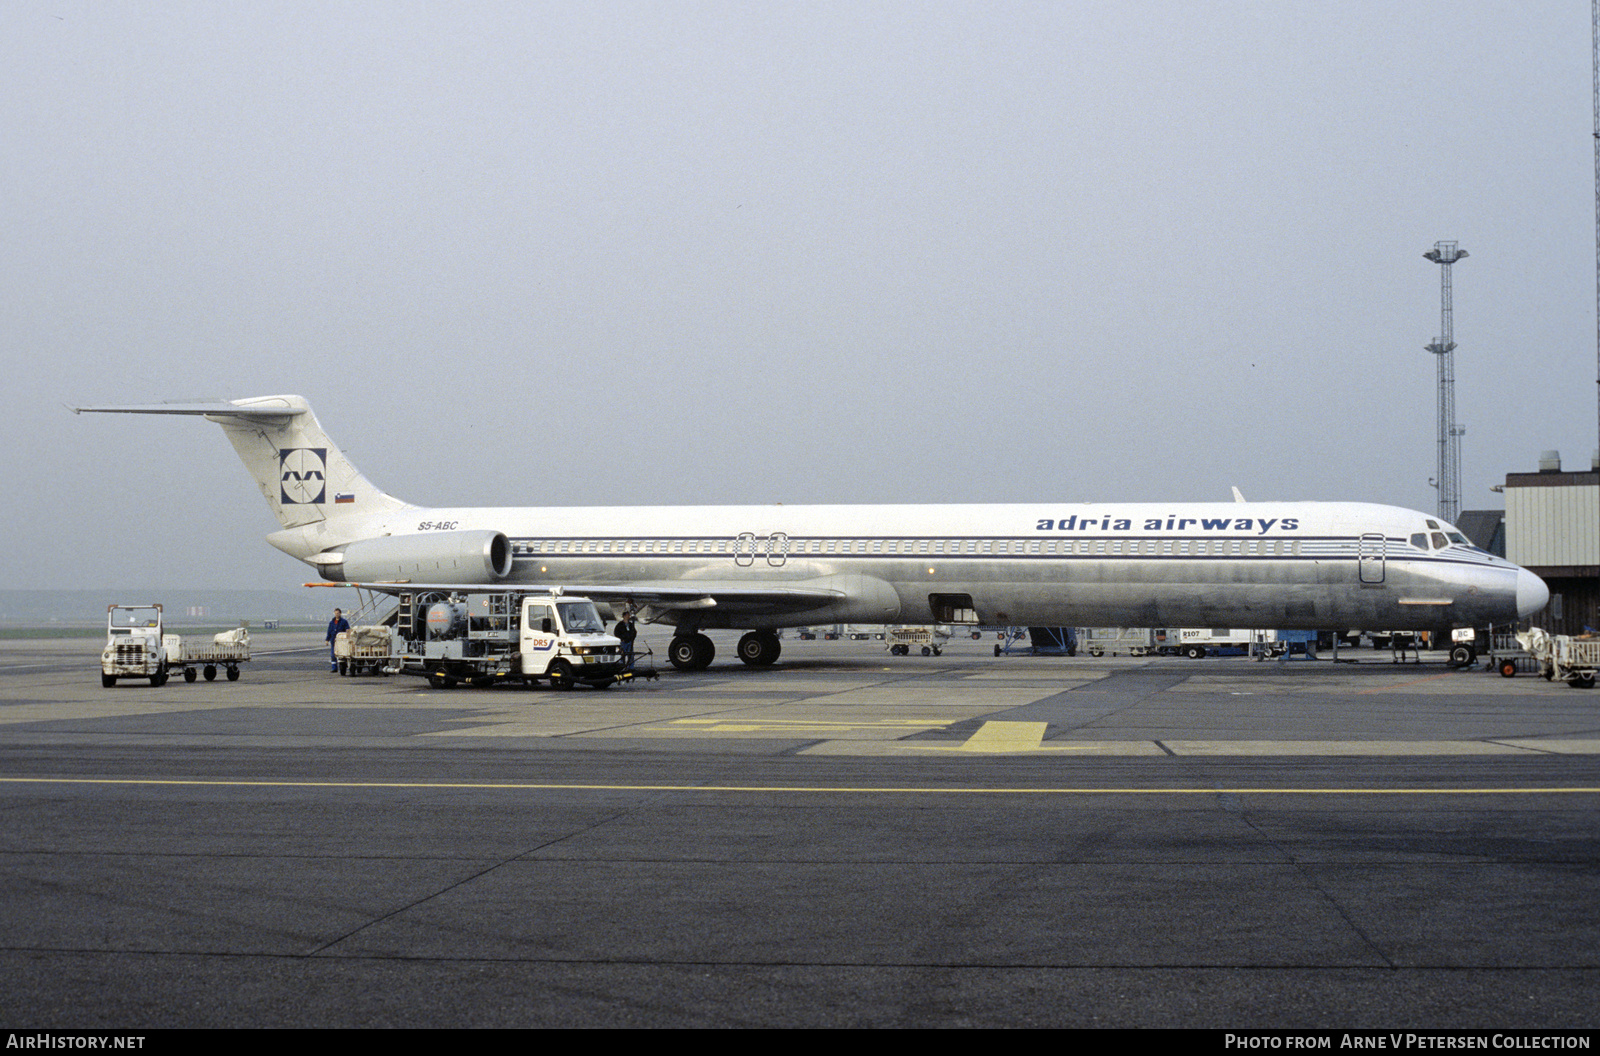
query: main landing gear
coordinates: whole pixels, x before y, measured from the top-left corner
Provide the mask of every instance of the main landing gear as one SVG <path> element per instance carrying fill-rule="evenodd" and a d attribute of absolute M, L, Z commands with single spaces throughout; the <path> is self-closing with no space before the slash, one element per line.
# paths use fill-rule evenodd
<path fill-rule="evenodd" d="M 715 649 L 711 640 L 701 632 L 677 633 L 668 646 L 668 659 L 680 671 L 697 671 L 706 669 L 714 659 Z M 759 667 L 770 666 L 778 660 L 781 650 L 781 642 L 776 633 L 770 630 L 756 630 L 743 635 L 736 648 L 737 657 L 747 665 Z"/>
<path fill-rule="evenodd" d="M 673 666 L 681 671 L 690 671 L 703 670 L 711 664 L 715 654 L 714 645 L 708 637 L 700 633 L 677 634 L 669 643 L 668 656 Z"/>

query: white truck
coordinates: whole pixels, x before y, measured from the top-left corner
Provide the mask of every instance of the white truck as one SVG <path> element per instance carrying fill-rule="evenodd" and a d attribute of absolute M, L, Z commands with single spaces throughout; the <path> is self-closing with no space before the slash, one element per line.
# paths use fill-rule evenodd
<path fill-rule="evenodd" d="M 570 689 L 581 683 L 602 689 L 614 684 L 625 672 L 620 639 L 605 632 L 605 626 L 592 600 L 553 592 L 453 592 L 400 593 L 394 632 L 398 652 L 386 670 L 425 677 L 433 688 L 449 688 L 462 682 L 481 687 L 503 684 L 533 684 L 546 679 L 555 688 Z"/>
<path fill-rule="evenodd" d="M 186 682 L 194 682 L 202 672 L 208 681 L 215 679 L 220 667 L 230 682 L 240 678 L 239 664 L 250 659 L 248 631 L 242 628 L 216 635 L 209 644 L 192 637 L 187 641 L 180 636 L 164 634 L 162 605 L 158 604 L 140 605 L 113 605 L 108 606 L 107 641 L 101 657 L 102 687 L 111 688 L 121 678 L 148 678 L 153 687 L 165 684 L 173 670 L 181 670 Z"/>
<path fill-rule="evenodd" d="M 1287 643 L 1281 642 L 1276 630 L 1201 628 L 1181 628 L 1178 633 L 1178 649 L 1183 655 L 1196 659 L 1211 655 L 1226 655 L 1236 652 L 1249 652 L 1253 649 L 1260 655 L 1280 656 L 1287 648 Z"/>

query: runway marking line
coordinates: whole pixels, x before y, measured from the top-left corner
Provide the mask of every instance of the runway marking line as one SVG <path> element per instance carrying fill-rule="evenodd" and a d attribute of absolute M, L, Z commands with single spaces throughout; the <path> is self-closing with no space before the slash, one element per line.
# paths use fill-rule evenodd
<path fill-rule="evenodd" d="M 0 784 L 110 785 L 146 787 L 223 787 L 455 790 L 510 790 L 788 793 L 1042 795 L 1335 795 L 1414 796 L 1455 795 L 1600 795 L 1600 786 L 1452 788 L 1335 788 L 1207 787 L 1203 788 L 1071 787 L 1024 788 L 1020 787 L 888 786 L 881 787 L 768 785 L 762 786 L 516 783 L 504 782 L 359 782 L 262 780 L 96 778 L 0 777 Z"/>

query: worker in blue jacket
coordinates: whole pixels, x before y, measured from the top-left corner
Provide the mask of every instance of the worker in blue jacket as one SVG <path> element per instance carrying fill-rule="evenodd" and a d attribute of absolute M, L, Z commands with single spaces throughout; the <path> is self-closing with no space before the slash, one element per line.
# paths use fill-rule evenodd
<path fill-rule="evenodd" d="M 337 660 L 334 654 L 334 643 L 337 635 L 350 629 L 349 622 L 343 618 L 340 608 L 334 608 L 333 616 L 328 626 L 326 637 L 330 651 L 330 671 L 337 672 L 338 668 Z"/>

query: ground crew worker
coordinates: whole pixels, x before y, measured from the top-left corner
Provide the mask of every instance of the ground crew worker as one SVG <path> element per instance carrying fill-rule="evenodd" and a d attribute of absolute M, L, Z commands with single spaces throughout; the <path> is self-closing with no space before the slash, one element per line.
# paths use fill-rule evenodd
<path fill-rule="evenodd" d="M 326 637 L 330 651 L 330 672 L 338 672 L 338 664 L 334 652 L 334 644 L 337 634 L 350 630 L 350 625 L 343 617 L 340 608 L 334 608 L 333 616 L 328 626 Z"/>

